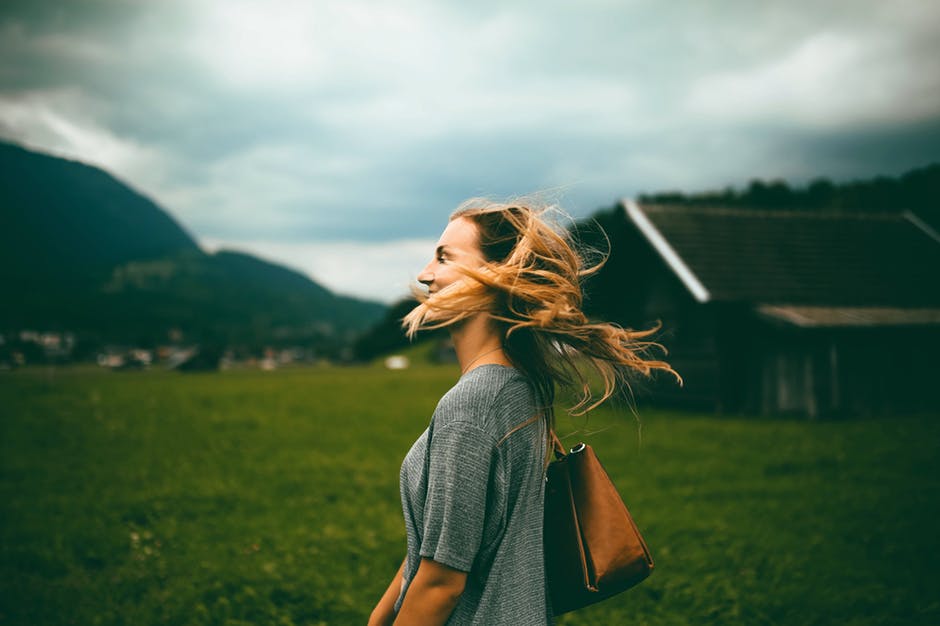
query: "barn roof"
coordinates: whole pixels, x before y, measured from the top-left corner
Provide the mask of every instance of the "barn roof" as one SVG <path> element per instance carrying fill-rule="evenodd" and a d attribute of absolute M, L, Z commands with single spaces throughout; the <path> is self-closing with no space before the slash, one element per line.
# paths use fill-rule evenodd
<path fill-rule="evenodd" d="M 911 214 L 876 214 L 689 207 L 666 205 L 640 205 L 628 200 L 622 203 L 629 218 L 698 301 L 737 301 L 758 304 L 858 307 L 940 307 L 940 236 Z"/>

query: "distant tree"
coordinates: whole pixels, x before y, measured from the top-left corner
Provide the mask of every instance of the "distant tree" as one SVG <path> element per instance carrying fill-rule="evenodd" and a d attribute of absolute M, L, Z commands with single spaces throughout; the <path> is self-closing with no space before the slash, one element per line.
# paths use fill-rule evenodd
<path fill-rule="evenodd" d="M 793 193 L 785 181 L 777 180 L 766 183 L 761 180 L 752 180 L 741 199 L 744 204 L 755 206 L 771 208 L 782 208 L 793 207 L 795 198 Z"/>
<path fill-rule="evenodd" d="M 940 233 L 940 163 L 907 172 L 900 180 L 900 194 L 903 207 L 912 211 Z"/>
<path fill-rule="evenodd" d="M 821 208 L 831 205 L 836 189 L 834 184 L 826 178 L 815 178 L 807 187 L 804 195 L 806 199 L 806 204 L 813 208 Z"/>

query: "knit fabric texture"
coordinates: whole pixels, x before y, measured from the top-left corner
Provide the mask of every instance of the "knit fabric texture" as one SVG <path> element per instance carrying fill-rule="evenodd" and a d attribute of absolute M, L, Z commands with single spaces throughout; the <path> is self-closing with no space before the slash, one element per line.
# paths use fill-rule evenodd
<path fill-rule="evenodd" d="M 468 574 L 466 587 L 447 623 L 453 625 L 524 626 L 553 623 L 546 588 L 543 541 L 545 432 L 545 420 L 539 419 L 506 436 L 515 427 L 536 415 L 538 410 L 533 392 L 525 377 L 514 368 L 489 363 L 468 371 L 440 401 L 428 426 L 406 455 L 400 471 L 401 496 L 407 536 L 407 557 L 401 592 L 394 610 L 399 611 L 423 556 Z"/>

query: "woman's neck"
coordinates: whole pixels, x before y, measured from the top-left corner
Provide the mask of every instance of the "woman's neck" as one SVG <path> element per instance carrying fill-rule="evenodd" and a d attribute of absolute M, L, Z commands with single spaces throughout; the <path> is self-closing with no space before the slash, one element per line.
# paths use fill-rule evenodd
<path fill-rule="evenodd" d="M 488 316 L 484 314 L 479 314 L 468 319 L 451 330 L 451 335 L 462 374 L 485 364 L 491 364 L 512 365 L 502 348 L 502 337 L 494 328 Z"/>

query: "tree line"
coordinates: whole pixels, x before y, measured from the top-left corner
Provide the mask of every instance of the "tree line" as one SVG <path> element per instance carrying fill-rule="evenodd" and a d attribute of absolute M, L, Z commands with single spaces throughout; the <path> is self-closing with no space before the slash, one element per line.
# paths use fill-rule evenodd
<path fill-rule="evenodd" d="M 669 191 L 640 195 L 638 199 L 640 203 L 700 206 L 743 207 L 805 210 L 831 209 L 836 210 L 894 212 L 909 210 L 934 223 L 938 212 L 938 199 L 940 195 L 940 163 L 935 163 L 908 172 L 898 177 L 879 176 L 871 179 L 835 183 L 826 178 L 816 178 L 804 186 L 793 187 L 783 180 L 753 180 L 743 189 L 729 187 L 724 189 L 692 193 Z"/>

